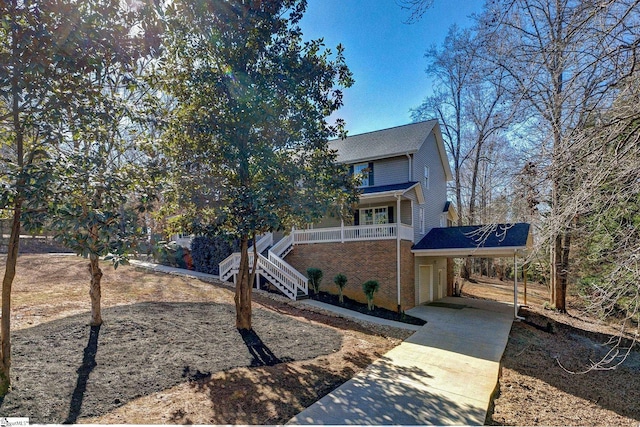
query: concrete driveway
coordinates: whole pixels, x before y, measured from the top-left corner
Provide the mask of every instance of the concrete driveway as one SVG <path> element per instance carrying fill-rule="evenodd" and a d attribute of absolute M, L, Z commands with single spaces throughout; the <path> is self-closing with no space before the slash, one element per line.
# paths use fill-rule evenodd
<path fill-rule="evenodd" d="M 368 425 L 373 424 L 418 425 L 484 425 L 491 396 L 497 384 L 501 357 L 505 349 L 513 319 L 513 305 L 463 298 L 447 297 L 429 305 L 412 308 L 407 314 L 425 319 L 428 323 L 401 344 L 376 361 L 365 370 L 290 420 L 288 424 L 315 424 Z"/>

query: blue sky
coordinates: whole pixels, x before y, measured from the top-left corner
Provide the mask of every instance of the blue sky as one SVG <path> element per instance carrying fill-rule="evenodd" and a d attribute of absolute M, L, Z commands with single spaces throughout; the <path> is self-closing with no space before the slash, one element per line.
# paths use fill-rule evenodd
<path fill-rule="evenodd" d="M 427 64 L 424 54 L 430 45 L 441 44 L 450 26 L 455 23 L 462 28 L 472 25 L 471 14 L 481 12 L 483 0 L 435 0 L 433 5 L 417 23 L 404 24 L 410 13 L 401 9 L 395 0 L 308 0 L 308 8 L 301 25 L 305 39 L 324 38 L 327 47 L 334 48 L 339 43 L 344 44 L 347 63 L 354 75 L 355 85 L 345 91 L 344 106 L 336 115 L 346 120 L 348 133 L 352 135 L 405 124 L 411 122 L 409 110 L 419 105 L 430 92 L 429 78 L 424 71 Z"/>

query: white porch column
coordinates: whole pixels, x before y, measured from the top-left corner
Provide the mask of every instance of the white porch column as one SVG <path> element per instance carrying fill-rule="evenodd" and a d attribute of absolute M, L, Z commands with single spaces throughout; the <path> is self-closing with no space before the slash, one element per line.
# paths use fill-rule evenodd
<path fill-rule="evenodd" d="M 400 276 L 401 272 L 401 242 L 400 235 L 401 213 L 401 195 L 396 195 L 397 202 L 396 205 L 396 229 L 397 263 L 397 299 L 398 313 L 401 309 L 401 280 Z"/>
<path fill-rule="evenodd" d="M 519 316 L 518 315 L 518 272 L 517 255 L 517 251 L 514 251 L 514 319 L 519 320 L 525 319 Z"/>

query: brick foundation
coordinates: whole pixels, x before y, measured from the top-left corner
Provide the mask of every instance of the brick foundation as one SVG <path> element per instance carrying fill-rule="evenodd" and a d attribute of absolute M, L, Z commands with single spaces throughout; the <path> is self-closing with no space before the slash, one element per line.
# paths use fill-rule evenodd
<path fill-rule="evenodd" d="M 390 240 L 374 241 L 306 244 L 296 245 L 285 260 L 304 275 L 309 267 L 320 268 L 323 272 L 323 278 L 320 289 L 334 294 L 338 293 L 337 287 L 333 282 L 333 278 L 340 272 L 347 276 L 348 281 L 343 291 L 345 296 L 361 302 L 366 303 L 366 298 L 362 289 L 362 283 L 368 280 L 377 280 L 380 284 L 380 289 L 374 296 L 374 305 L 397 311 L 396 251 L 396 240 Z M 401 241 L 401 309 L 405 310 L 415 306 L 415 277 L 413 255 L 410 251 L 412 243 L 408 241 Z"/>

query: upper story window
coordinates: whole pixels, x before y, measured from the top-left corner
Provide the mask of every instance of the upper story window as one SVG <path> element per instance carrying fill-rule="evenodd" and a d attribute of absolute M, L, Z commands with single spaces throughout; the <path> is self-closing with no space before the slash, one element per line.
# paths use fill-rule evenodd
<path fill-rule="evenodd" d="M 425 166 L 424 169 L 424 176 L 423 185 L 426 190 L 430 189 L 429 188 L 430 183 L 429 174 L 429 167 Z"/>
<path fill-rule="evenodd" d="M 361 163 L 353 165 L 353 171 L 354 175 L 361 175 L 361 187 L 373 186 L 373 163 Z"/>

